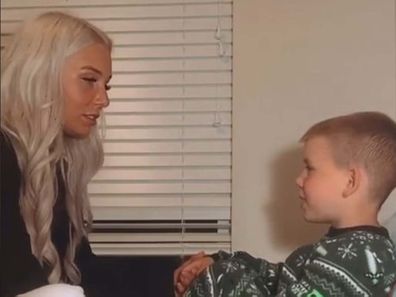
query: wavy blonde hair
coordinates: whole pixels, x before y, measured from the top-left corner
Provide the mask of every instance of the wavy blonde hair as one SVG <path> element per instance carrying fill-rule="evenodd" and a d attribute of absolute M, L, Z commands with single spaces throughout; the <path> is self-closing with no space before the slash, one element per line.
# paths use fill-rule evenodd
<path fill-rule="evenodd" d="M 93 129 L 87 139 L 73 139 L 63 134 L 63 113 L 64 99 L 61 80 L 61 72 L 67 58 L 81 49 L 93 43 L 101 43 L 111 50 L 112 43 L 105 33 L 82 19 L 60 12 L 49 12 L 41 15 L 25 23 L 15 34 L 13 40 L 6 48 L 2 56 L 1 71 L 1 129 L 7 133 L 15 150 L 21 172 L 21 186 L 19 200 L 20 209 L 30 240 L 32 252 L 42 266 L 47 265 L 49 268 L 48 283 L 67 282 L 77 284 L 81 282 L 80 272 L 75 263 L 76 250 L 92 221 L 92 216 L 87 194 L 87 184 L 103 163 L 103 150 L 97 129 Z M 65 195 L 66 207 L 70 221 L 69 230 L 69 242 L 64 259 L 61 259 L 51 239 L 51 230 L 54 206 L 58 195 L 58 178 L 62 178 L 65 185 Z"/>

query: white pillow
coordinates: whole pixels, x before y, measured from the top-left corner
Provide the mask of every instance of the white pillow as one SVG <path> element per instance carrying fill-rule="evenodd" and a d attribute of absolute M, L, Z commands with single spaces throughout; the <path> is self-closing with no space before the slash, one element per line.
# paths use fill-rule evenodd
<path fill-rule="evenodd" d="M 394 243 L 396 244 L 396 213 L 394 213 L 391 217 L 387 219 L 384 225 L 388 230 L 390 234 L 390 236 Z"/>
<path fill-rule="evenodd" d="M 16 296 L 18 297 L 72 297 L 85 297 L 82 287 L 65 284 L 50 284 L 52 285 L 47 285 L 19 295 Z"/>

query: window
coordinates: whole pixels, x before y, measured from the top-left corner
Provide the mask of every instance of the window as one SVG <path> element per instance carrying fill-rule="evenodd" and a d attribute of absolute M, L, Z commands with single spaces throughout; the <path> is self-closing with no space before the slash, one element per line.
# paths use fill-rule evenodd
<path fill-rule="evenodd" d="M 48 10 L 62 10 L 87 19 L 108 33 L 114 42 L 112 88 L 109 94 L 111 103 L 106 112 L 105 163 L 103 168 L 88 186 L 94 215 L 94 228 L 90 238 L 93 249 L 99 254 L 167 254 L 193 253 L 199 250 L 213 251 L 230 249 L 231 162 L 232 8 L 232 0 L 114 0 L 110 2 L 106 0 L 79 1 L 75 0 L 2 0 L 1 5 L 1 46 L 5 46 L 13 31 L 21 20 Z"/>

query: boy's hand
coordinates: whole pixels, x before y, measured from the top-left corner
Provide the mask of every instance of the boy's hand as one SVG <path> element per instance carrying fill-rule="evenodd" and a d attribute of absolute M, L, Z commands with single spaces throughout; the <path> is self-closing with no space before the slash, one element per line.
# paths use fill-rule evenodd
<path fill-rule="evenodd" d="M 178 269 L 175 270 L 174 275 L 174 279 L 175 297 L 181 297 L 185 292 L 194 279 L 205 269 L 212 264 L 213 264 L 214 260 L 210 257 L 206 256 L 204 252 L 200 252 L 192 257 L 181 265 Z"/>

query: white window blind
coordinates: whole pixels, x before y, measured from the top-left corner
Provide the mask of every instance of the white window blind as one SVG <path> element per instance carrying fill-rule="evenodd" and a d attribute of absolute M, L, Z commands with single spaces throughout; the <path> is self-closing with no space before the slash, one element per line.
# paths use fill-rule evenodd
<path fill-rule="evenodd" d="M 108 93 L 112 104 L 106 109 L 105 165 L 89 185 L 89 192 L 94 215 L 94 229 L 90 237 L 91 244 L 97 254 L 174 254 L 193 253 L 199 250 L 211 252 L 221 249 L 230 250 L 231 159 L 232 9 L 232 0 L 96 0 L 87 1 L 67 0 L 1 0 L 1 44 L 3 48 L 20 21 L 45 11 L 60 10 L 85 18 L 105 31 L 114 40 L 112 90 Z"/>

